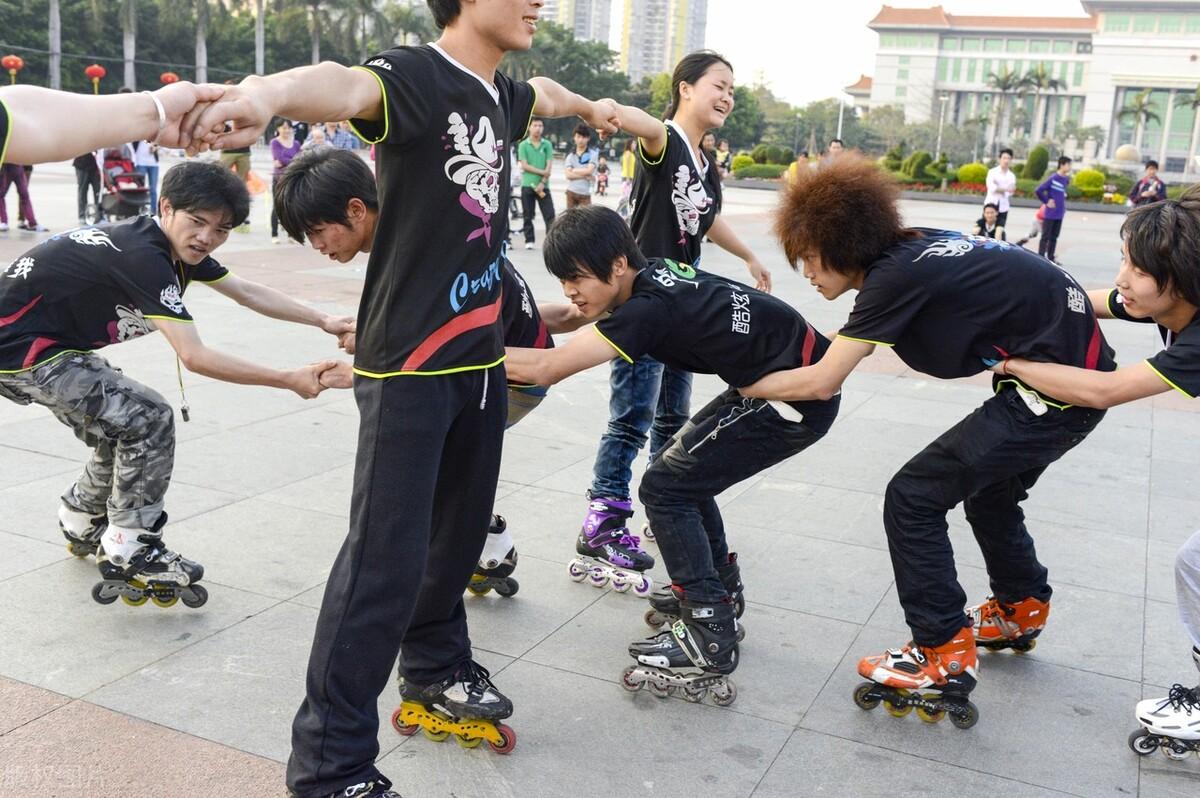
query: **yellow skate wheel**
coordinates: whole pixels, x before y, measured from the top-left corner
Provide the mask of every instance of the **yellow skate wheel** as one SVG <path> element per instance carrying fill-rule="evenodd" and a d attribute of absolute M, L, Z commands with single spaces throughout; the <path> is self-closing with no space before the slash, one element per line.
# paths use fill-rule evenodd
<path fill-rule="evenodd" d="M 141 595 L 135 598 L 125 594 L 121 594 L 122 601 L 128 605 L 133 606 L 140 606 L 146 603 L 148 598 L 145 594 Z"/>
<path fill-rule="evenodd" d="M 1036 648 L 1037 642 L 1036 638 L 1021 642 L 1013 646 L 1013 650 L 1019 655 L 1023 655 L 1031 652 Z"/>
<path fill-rule="evenodd" d="M 166 608 L 173 606 L 179 601 L 178 596 L 173 595 L 169 597 L 161 597 L 158 595 L 152 595 L 151 599 L 156 606 Z"/>
<path fill-rule="evenodd" d="M 499 744 L 489 741 L 489 746 L 495 753 L 502 754 L 508 754 L 514 749 L 517 741 L 516 733 L 512 728 L 502 723 L 498 723 L 495 728 L 501 739 Z"/>
<path fill-rule="evenodd" d="M 477 580 L 472 576 L 472 582 L 467 587 L 468 592 L 476 596 L 483 596 L 491 592 L 492 588 L 488 586 L 479 586 L 476 581 L 483 581 L 482 579 Z"/>
<path fill-rule="evenodd" d="M 913 707 L 909 705 L 898 706 L 885 699 L 884 704 L 885 709 L 891 716 L 899 718 L 907 716 L 912 711 Z M 907 696 L 910 692 L 900 688 L 897 692 L 902 696 Z"/>
<path fill-rule="evenodd" d="M 69 553 L 75 557 L 80 558 L 85 558 L 93 552 L 78 546 L 73 542 L 66 542 L 66 548 Z"/>
<path fill-rule="evenodd" d="M 436 732 L 423 727 L 421 729 L 424 736 L 433 741 L 438 742 L 444 741 L 450 734 L 450 732 L 445 730 Z"/>
<path fill-rule="evenodd" d="M 919 718 L 926 723 L 936 723 L 942 720 L 946 714 L 945 710 L 929 710 L 923 707 L 917 706 L 916 711 Z M 936 694 L 926 694 L 922 696 L 925 700 L 934 701 L 939 700 L 940 696 Z"/>
<path fill-rule="evenodd" d="M 483 738 L 479 737 L 475 737 L 473 738 L 462 735 L 456 735 L 456 741 L 462 748 L 469 749 L 473 749 L 479 746 L 483 741 Z"/>

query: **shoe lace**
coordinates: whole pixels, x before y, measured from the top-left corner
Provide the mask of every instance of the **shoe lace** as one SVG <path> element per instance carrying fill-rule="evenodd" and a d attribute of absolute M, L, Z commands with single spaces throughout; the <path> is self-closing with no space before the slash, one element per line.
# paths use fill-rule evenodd
<path fill-rule="evenodd" d="M 979 607 L 981 621 L 985 621 L 993 617 L 1004 618 L 1013 614 L 1015 609 L 1000 602 L 994 597 L 990 597 Z"/>
<path fill-rule="evenodd" d="M 483 666 L 473 660 L 468 660 L 461 667 L 456 677 L 468 685 L 468 692 L 482 694 L 489 688 L 494 690 L 495 686 L 490 678 L 490 672 Z"/>
<path fill-rule="evenodd" d="M 1194 688 L 1189 688 L 1177 683 L 1170 688 L 1167 698 L 1173 709 L 1190 711 L 1193 708 L 1200 709 L 1200 687 Z"/>
<path fill-rule="evenodd" d="M 640 537 L 632 534 L 624 534 L 619 538 L 619 543 L 635 551 L 641 551 L 640 542 Z"/>

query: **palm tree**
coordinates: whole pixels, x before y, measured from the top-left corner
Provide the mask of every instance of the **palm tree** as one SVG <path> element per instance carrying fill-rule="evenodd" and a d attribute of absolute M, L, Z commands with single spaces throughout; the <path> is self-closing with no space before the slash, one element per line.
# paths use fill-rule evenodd
<path fill-rule="evenodd" d="M 1161 123 L 1161 118 L 1158 113 L 1158 105 L 1150 97 L 1152 89 L 1147 88 L 1137 93 L 1124 108 L 1120 109 L 1117 114 L 1118 119 L 1122 121 L 1132 118 L 1135 123 L 1135 138 L 1134 145 L 1137 150 L 1141 152 L 1145 127 L 1152 121 Z"/>
<path fill-rule="evenodd" d="M 1188 155 L 1184 170 L 1185 174 L 1193 170 L 1193 163 L 1196 156 L 1198 140 L 1200 136 L 1200 87 L 1187 94 L 1180 93 L 1175 96 L 1175 107 L 1180 108 L 1191 108 L 1194 115 L 1194 120 L 1190 138 Z"/>
<path fill-rule="evenodd" d="M 124 81 L 123 85 L 132 89 L 136 89 L 136 55 L 137 17 L 136 0 L 122 0 L 120 12 L 124 66 Z"/>
<path fill-rule="evenodd" d="M 390 27 L 396 31 L 396 41 L 400 44 L 407 44 L 410 36 L 414 36 L 419 40 L 425 41 L 434 38 L 434 31 L 431 18 L 426 6 L 418 6 L 394 4 L 387 8 L 385 12 L 389 19 Z"/>
<path fill-rule="evenodd" d="M 51 89 L 61 89 L 61 21 L 59 0 L 50 0 L 49 5 L 48 32 L 49 50 L 49 81 Z"/>
<path fill-rule="evenodd" d="M 208 0 L 195 0 L 196 20 L 195 54 L 196 64 L 196 82 L 200 83 L 207 82 L 207 31 L 209 20 L 209 10 Z"/>
<path fill-rule="evenodd" d="M 323 31 L 331 26 L 330 12 L 328 8 L 329 4 L 323 0 L 305 0 L 309 13 L 309 25 L 311 44 L 311 64 L 320 64 L 320 45 Z"/>
<path fill-rule="evenodd" d="M 1042 138 L 1046 112 L 1046 98 L 1044 93 L 1051 91 L 1056 92 L 1067 88 L 1067 84 L 1063 81 L 1054 77 L 1044 63 L 1040 63 L 1035 67 L 1029 70 L 1025 76 L 1026 87 L 1032 90 L 1035 95 L 1035 109 L 1030 139 L 1031 143 L 1038 143 Z"/>
<path fill-rule="evenodd" d="M 994 152 L 998 140 L 1008 136 L 1010 115 L 1009 100 L 1010 95 L 1018 95 L 1023 93 L 1027 85 L 1026 78 L 1013 70 L 1006 67 L 999 73 L 989 73 L 985 84 L 997 93 L 997 99 L 993 104 L 993 131 L 990 137 L 990 147 Z"/>
<path fill-rule="evenodd" d="M 357 50 L 360 60 L 364 60 L 379 48 L 379 44 L 390 44 L 392 40 L 392 22 L 378 0 L 348 0 L 345 5 L 342 20 L 348 50 Z"/>

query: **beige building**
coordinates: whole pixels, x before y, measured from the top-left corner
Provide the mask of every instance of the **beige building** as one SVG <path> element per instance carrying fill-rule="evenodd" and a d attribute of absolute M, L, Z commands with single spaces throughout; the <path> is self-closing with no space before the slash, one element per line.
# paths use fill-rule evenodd
<path fill-rule="evenodd" d="M 624 0 L 620 66 L 635 84 L 646 76 L 671 71 L 676 62 L 689 52 L 704 48 L 707 20 L 707 0 Z"/>
<path fill-rule="evenodd" d="M 541 19 L 548 19 L 572 31 L 576 39 L 600 41 L 607 44 L 609 40 L 612 0 L 546 0 L 540 12 Z"/>

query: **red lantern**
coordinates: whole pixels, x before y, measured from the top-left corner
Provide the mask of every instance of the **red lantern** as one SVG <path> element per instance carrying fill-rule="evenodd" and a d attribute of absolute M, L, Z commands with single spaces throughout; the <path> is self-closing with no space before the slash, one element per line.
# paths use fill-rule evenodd
<path fill-rule="evenodd" d="M 84 71 L 86 76 L 93 82 L 94 94 L 98 94 L 98 89 L 99 81 L 106 76 L 107 70 L 102 66 L 98 64 L 93 64 L 86 67 Z"/>
<path fill-rule="evenodd" d="M 7 70 L 10 76 L 10 82 L 15 84 L 16 73 L 24 67 L 24 60 L 19 56 L 9 54 L 0 59 L 0 66 Z"/>
<path fill-rule="evenodd" d="M 169 71 L 160 74 L 160 82 L 165 85 L 169 85 L 179 81 L 180 79 L 176 73 Z"/>

